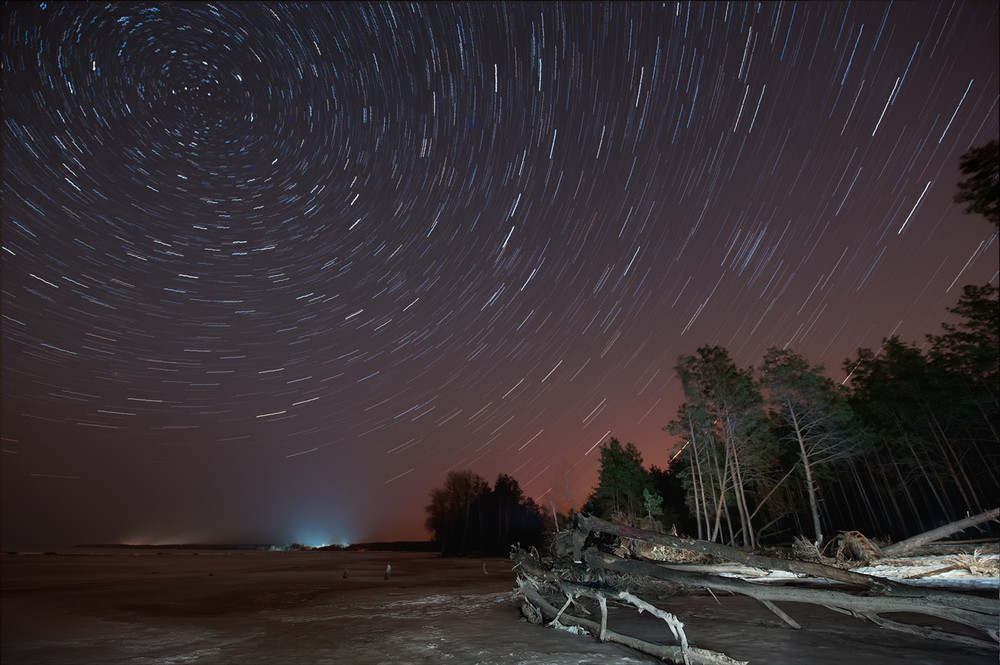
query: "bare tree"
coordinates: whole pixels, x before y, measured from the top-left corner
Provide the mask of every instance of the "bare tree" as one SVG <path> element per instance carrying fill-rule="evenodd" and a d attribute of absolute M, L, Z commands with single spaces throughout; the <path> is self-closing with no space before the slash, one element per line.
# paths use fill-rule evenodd
<path fill-rule="evenodd" d="M 799 463 L 803 471 L 812 520 L 816 547 L 821 548 L 823 540 L 815 474 L 815 468 L 860 452 L 860 440 L 857 436 L 852 412 L 846 401 L 846 394 L 831 380 L 823 376 L 823 366 L 811 367 L 803 357 L 786 349 L 771 348 L 766 352 L 759 370 L 771 410 L 784 426 L 787 440 L 793 442 L 798 449 Z"/>

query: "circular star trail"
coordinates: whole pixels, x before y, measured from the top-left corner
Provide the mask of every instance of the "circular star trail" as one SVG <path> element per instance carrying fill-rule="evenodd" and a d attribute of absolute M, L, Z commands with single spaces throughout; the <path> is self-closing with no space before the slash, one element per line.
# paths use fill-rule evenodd
<path fill-rule="evenodd" d="M 966 283 L 997 282 L 997 241 L 992 227 L 952 204 L 960 154 L 997 136 L 998 20 L 996 3 L 812 3 L 374 4 L 223 3 L 10 5 L 4 18 L 3 349 L 4 523 L 23 539 L 51 530 L 94 539 L 308 539 L 420 538 L 426 493 L 451 469 L 512 473 L 541 504 L 580 505 L 595 481 L 596 445 L 612 436 L 638 444 L 648 462 L 666 466 L 673 443 L 661 429 L 683 401 L 673 368 L 678 357 L 708 343 L 726 346 L 740 365 L 756 364 L 769 346 L 789 346 L 838 377 L 841 360 L 893 333 L 911 341 L 935 331 Z"/>

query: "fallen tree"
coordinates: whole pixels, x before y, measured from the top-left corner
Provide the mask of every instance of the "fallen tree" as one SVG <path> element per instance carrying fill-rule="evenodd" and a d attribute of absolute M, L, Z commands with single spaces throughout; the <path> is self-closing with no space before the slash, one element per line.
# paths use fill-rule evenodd
<path fill-rule="evenodd" d="M 669 662 L 720 665 L 738 662 L 723 654 L 689 646 L 681 620 L 655 606 L 656 597 L 703 593 L 741 595 L 755 599 L 792 629 L 800 629 L 798 622 L 775 603 L 790 602 L 814 604 L 850 616 L 867 619 L 884 628 L 913 635 L 976 647 L 995 647 L 1000 641 L 1000 600 L 910 585 L 846 570 L 815 561 L 788 560 L 746 552 L 724 545 L 623 526 L 578 514 L 575 529 L 558 535 L 549 561 L 543 562 L 537 553 L 517 549 L 512 555 L 519 573 L 519 589 L 524 600 L 522 611 L 529 620 L 556 626 L 576 626 L 603 641 L 616 642 Z M 776 586 L 703 572 L 649 558 L 649 545 L 669 550 L 697 553 L 767 571 L 784 571 L 806 577 L 795 580 L 811 582 L 809 586 L 790 585 Z M 653 614 L 663 620 L 678 646 L 668 646 L 631 637 L 608 628 L 608 602 Z M 975 630 L 976 636 L 908 623 L 885 615 L 907 613 L 951 621 Z M 583 617 L 600 611 L 600 622 Z"/>
<path fill-rule="evenodd" d="M 882 554 L 887 557 L 901 556 L 924 545 L 943 539 L 977 525 L 991 521 L 996 521 L 1000 515 L 1000 508 L 995 508 L 974 516 L 970 516 L 925 532 L 882 548 Z"/>
<path fill-rule="evenodd" d="M 691 665 L 746 665 L 745 661 L 739 661 L 720 653 L 688 645 L 682 623 L 675 617 L 632 593 L 587 581 L 573 582 L 564 578 L 564 572 L 545 565 L 535 556 L 519 548 L 513 555 L 518 571 L 519 592 L 523 598 L 522 613 L 532 623 L 541 623 L 546 620 L 549 626 L 563 627 L 570 626 L 582 628 L 602 641 L 620 644 L 666 661 Z M 622 600 L 636 607 L 639 612 L 648 611 L 662 619 L 679 642 L 678 646 L 661 645 L 619 633 L 608 628 L 608 610 L 607 603 L 609 599 Z M 572 604 L 585 614 L 592 613 L 578 603 L 581 597 L 596 600 L 601 612 L 600 623 L 566 612 Z M 551 599 L 560 595 L 566 597 L 558 610 Z"/>

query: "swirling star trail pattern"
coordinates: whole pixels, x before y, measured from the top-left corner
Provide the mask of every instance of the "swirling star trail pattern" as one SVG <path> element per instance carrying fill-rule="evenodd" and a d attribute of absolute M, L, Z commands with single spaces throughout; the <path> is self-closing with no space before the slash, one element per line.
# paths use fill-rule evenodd
<path fill-rule="evenodd" d="M 508 471 L 542 504 L 580 505 L 596 481 L 597 445 L 611 436 L 638 444 L 647 462 L 666 466 L 674 442 L 661 430 L 683 400 L 673 368 L 678 357 L 708 343 L 726 346 L 741 367 L 757 363 L 768 346 L 789 346 L 839 378 L 842 360 L 894 333 L 911 342 L 937 330 L 966 283 L 997 282 L 998 252 L 993 226 L 952 204 L 961 153 L 998 135 L 998 12 L 996 2 L 769 3 L 375 4 L 337 3 L 7 4 L 3 29 L 3 514 L 5 538 L 92 540 L 346 540 L 422 537 L 426 494 L 451 469 L 470 468 L 489 479 Z"/>

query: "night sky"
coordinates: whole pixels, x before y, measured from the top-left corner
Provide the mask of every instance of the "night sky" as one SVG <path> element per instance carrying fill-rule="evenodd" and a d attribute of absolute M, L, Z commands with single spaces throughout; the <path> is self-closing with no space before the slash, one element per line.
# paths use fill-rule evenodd
<path fill-rule="evenodd" d="M 998 9 L 987 2 L 488 4 L 6 4 L 3 19 L 3 283 L 2 522 L 5 547 L 88 542 L 334 542 L 426 538 L 423 507 L 448 470 L 470 468 L 490 480 L 510 472 L 539 503 L 579 507 L 597 480 L 598 445 L 612 436 L 637 444 L 648 463 L 666 466 L 674 441 L 662 430 L 683 400 L 673 366 L 704 344 L 724 345 L 741 367 L 758 363 L 769 346 L 788 346 L 843 380 L 842 360 L 892 334 L 919 343 L 944 320 L 966 283 L 998 283 L 996 227 L 953 204 L 960 154 L 998 135 Z"/>

